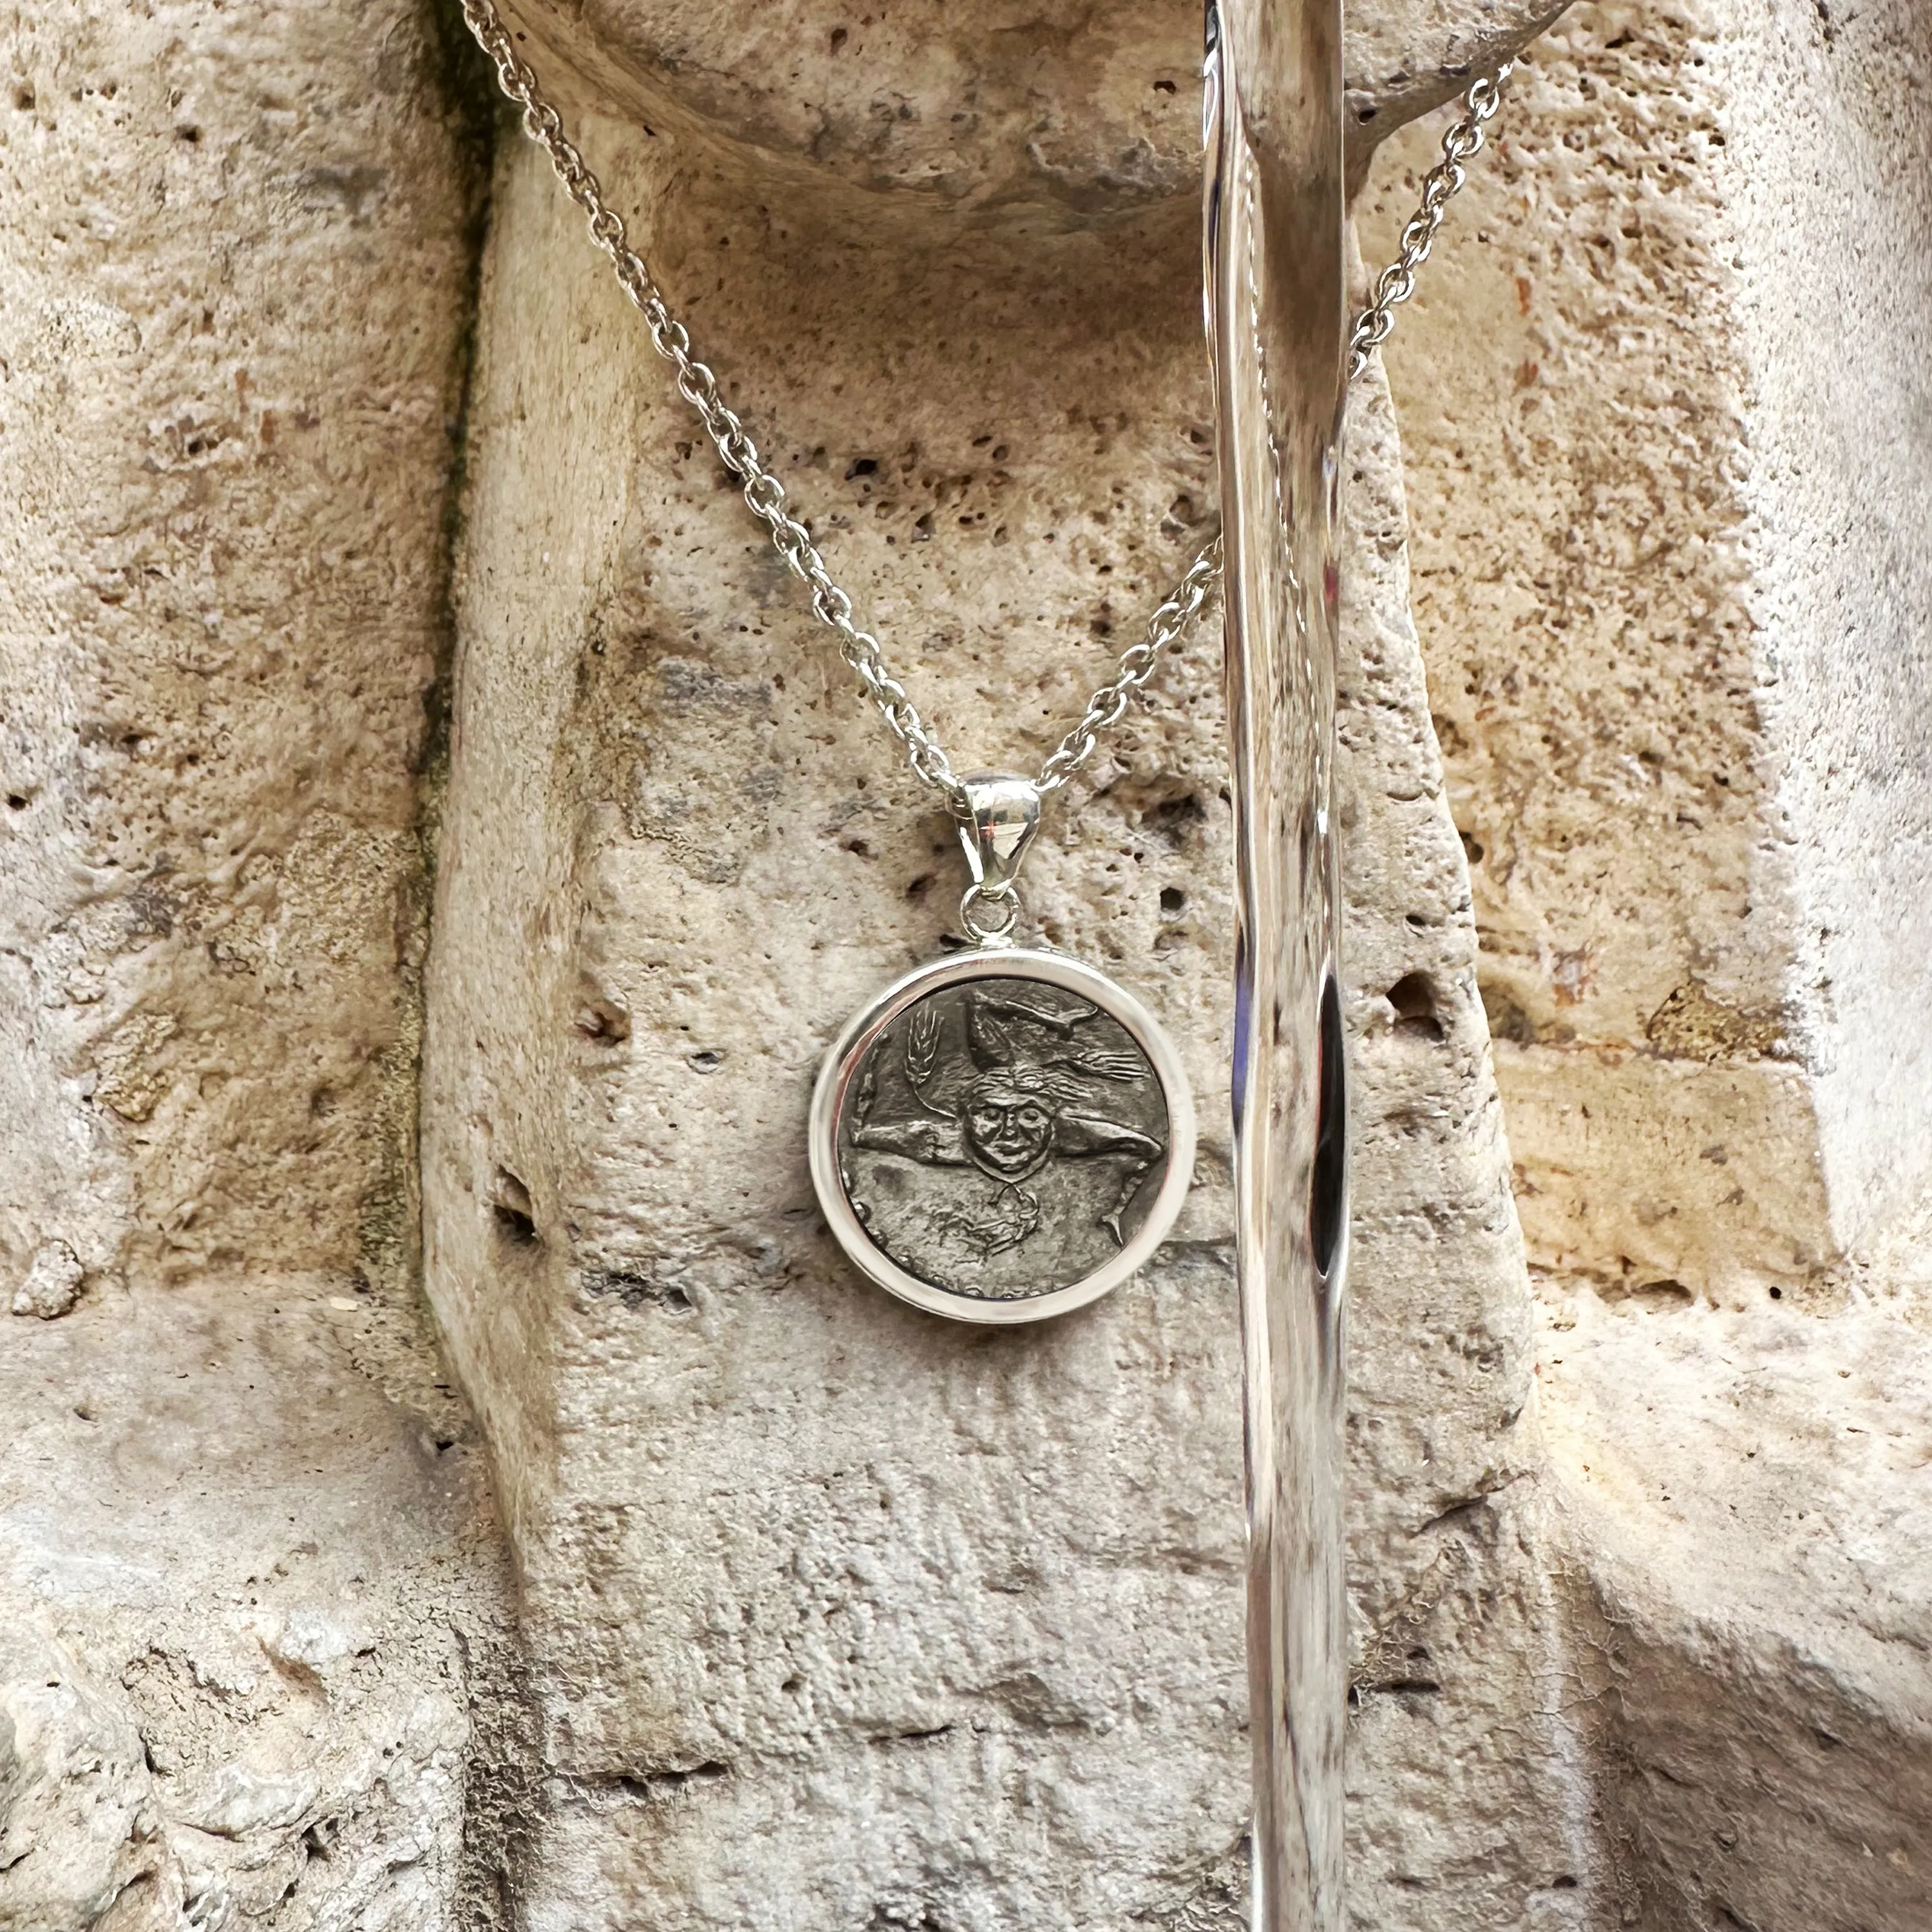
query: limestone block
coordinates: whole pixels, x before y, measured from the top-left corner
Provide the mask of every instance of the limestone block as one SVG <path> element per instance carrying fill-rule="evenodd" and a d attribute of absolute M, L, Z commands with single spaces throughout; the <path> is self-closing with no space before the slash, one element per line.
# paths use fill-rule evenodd
<path fill-rule="evenodd" d="M 1364 1926 L 1555 1927 L 1600 1923 L 1587 1813 L 1573 1770 L 1577 1741 L 1561 1687 L 1568 1676 L 1564 1627 L 1546 1578 L 1553 1545 L 1537 1492 L 1543 1456 L 1529 1404 L 1533 1354 L 1529 1300 L 1478 980 L 1468 871 L 1448 812 L 1408 601 L 1406 506 L 1396 427 L 1378 364 L 1354 386 L 1346 440 L 1339 730 L 1353 1094 L 1349 1476 L 1354 1715 L 1349 1743 L 1350 1914 Z"/>
<path fill-rule="evenodd" d="M 621 1924 L 675 1910 L 693 1924 L 910 1923 L 940 1909 L 960 1924 L 1078 1924 L 1181 1906 L 1222 1870 L 1244 1826 L 1236 1331 L 1216 1208 L 1226 1128 L 1209 1115 L 1201 1198 L 1167 1258 L 1092 1316 L 1021 1334 L 976 1334 L 894 1306 L 848 1274 L 819 1224 L 804 1163 L 803 1111 L 818 1054 L 858 1001 L 938 944 L 959 884 L 950 825 L 901 779 L 684 417 L 545 178 L 516 149 L 506 154 L 484 288 L 451 782 L 440 868 L 425 1091 L 428 1268 L 454 1353 L 497 1444 L 526 1582 L 541 1698 L 547 1815 L 531 1877 L 533 1924 Z M 864 263 L 881 330 L 856 338 L 881 368 L 819 368 L 852 312 L 798 277 L 786 235 L 712 205 L 692 220 L 692 253 L 725 233 L 754 284 L 697 309 L 717 356 L 824 444 L 796 452 L 856 592 L 884 608 L 962 758 L 1038 757 L 1202 520 L 1208 442 L 1192 287 L 1144 278 L 1148 320 L 1080 382 L 1109 404 L 1070 417 L 1052 358 L 984 384 L 1016 316 L 1100 262 L 1085 236 L 1066 262 Z M 1212 663 L 1194 655 L 1109 752 L 1097 793 L 1074 794 L 1034 864 L 1034 904 L 1057 938 L 1119 969 L 1162 1010 L 1210 1094 L 1226 976 L 1227 857 Z M 592 332 L 580 361 L 544 351 L 565 327 Z M 1098 458 L 1104 487 L 1076 497 L 1060 482 Z"/>
<path fill-rule="evenodd" d="M 1183 1042 L 1208 1131 L 1178 1238 L 1109 1302 L 1034 1334 L 969 1333 L 882 1300 L 819 1229 L 802 1158 L 804 1096 L 818 1054 L 855 1004 L 942 942 L 959 874 L 952 831 L 897 770 L 537 159 L 504 130 L 480 290 L 477 80 L 414 6 L 122 14 L 86 3 L 7 28 L 0 88 L 0 1932 L 1151 1925 L 1226 1932 L 1240 1922 L 1246 1810 L 1235 1330 L 1226 1263 L 1227 806 L 1211 636 L 1182 654 L 1074 788 L 1028 882 L 1046 936 L 1109 966 Z M 1538 56 L 1350 417 L 1340 788 L 1348 880 L 1356 1260 L 1351 1405 L 1354 1922 L 1376 1931 L 1922 1932 L 1931 1448 L 1911 1252 L 1925 1192 L 1922 28 L 1904 5 L 1766 15 L 1718 1 L 1578 10 Z M 1192 4 L 924 8 L 532 6 L 527 43 L 754 431 L 962 763 L 1036 761 L 1214 522 L 1196 293 Z M 1378 140 L 1541 22 L 1547 6 L 1357 10 L 1348 68 L 1358 177 Z M 1436 128 L 1397 136 L 1369 176 L 1364 257 L 1405 214 Z M 448 1366 L 415 1302 L 419 1130 L 424 1266 Z"/>
<path fill-rule="evenodd" d="M 559 98 L 721 144 L 804 201 L 844 205 L 848 218 L 874 232 L 945 215 L 1031 230 L 1104 224 L 1159 208 L 1184 221 L 1198 200 L 1203 8 L 1194 0 L 1107 0 L 1070 12 L 1053 0 L 986 0 L 970 8 L 926 0 L 859 15 L 831 7 L 747 7 L 712 0 L 598 0 L 567 10 L 535 0 L 511 10 Z M 1562 11 L 1565 0 L 1383 0 L 1345 11 L 1347 135 L 1356 176 L 1386 134 L 1465 89 L 1473 74 L 1494 67 Z"/>
<path fill-rule="evenodd" d="M 470 209 L 435 32 L 410 4 L 380 7 L 347 39 L 318 10 L 240 15 L 188 0 L 133 15 L 95 6 L 26 9 L 5 29 L 0 263 L 0 569 L 9 590 L 0 622 L 0 850 L 8 888 L 0 897 L 0 1284 L 9 1300 L 50 1244 L 64 1244 L 92 1279 L 219 1267 L 400 1269 L 412 1245 L 411 988 L 424 913 L 416 794 L 443 597 L 442 506 L 457 412 Z"/>
<path fill-rule="evenodd" d="M 1844 1259 L 1898 1266 L 1932 1183 L 1926 1096 L 1922 944 L 1906 910 L 1923 902 L 1932 802 L 1923 657 L 1932 578 L 1918 453 L 1898 432 L 1923 380 L 1915 301 L 1864 269 L 1856 236 L 1894 234 L 1916 276 L 1932 227 L 1922 116 L 1873 117 L 1876 98 L 1916 100 L 1928 56 L 1910 9 L 1878 8 L 1850 26 L 1794 5 L 1765 33 L 1730 5 L 1654 12 L 1620 6 L 1578 9 L 1540 46 L 1411 313 L 1394 367 L 1418 519 L 1418 608 L 1458 822 L 1472 858 L 1485 988 L 1519 1161 L 1533 1254 L 1612 1283 L 1649 1274 L 1724 1294 L 1751 1274 L 1825 1284 Z M 1429 145 L 1419 130 L 1376 186 L 1370 234 L 1386 247 Z M 1659 1240 L 1655 1212 L 1682 1180 L 1700 1203 L 1697 1231 Z M 1720 1188 L 1706 1166 L 1730 1149 L 1750 1171 Z M 1574 1121 L 1586 1106 L 1600 1162 L 1583 1158 Z"/>
<path fill-rule="evenodd" d="M 1932 1367 L 1922 1328 L 1895 1307 L 1840 1310 L 1828 1321 L 1761 1300 L 1740 1311 L 1599 1297 L 1585 1286 L 1552 1304 L 1544 1353 L 1543 1411 L 1579 1564 L 1570 1572 L 1584 1724 L 1627 1923 L 1658 1928 L 1734 1924 L 1912 1930 L 1932 1915 L 1922 1826 L 1932 1799 L 1932 1698 L 1924 1656 L 1925 1604 L 1932 1595 Z"/>
<path fill-rule="evenodd" d="M 473 239 L 470 123 L 445 88 L 446 46 L 414 4 L 267 10 L 171 3 L 135 9 L 74 4 L 14 10 L 0 43 L 0 1925 L 26 1932 L 444 1927 L 492 1882 L 504 1718 L 483 1684 L 508 1647 L 488 1492 L 415 1295 L 415 979 L 427 902 L 418 824 L 430 688 L 446 644 L 445 515 Z"/>
<path fill-rule="evenodd" d="M 1601 1274 L 1606 1290 L 1685 1299 L 1702 1294 L 1726 1301 L 1815 1288 L 1832 1256 L 1820 1243 L 1828 1214 L 1822 1175 L 1802 1154 L 1815 1148 L 1813 1096 L 1799 1070 L 1787 1064 L 1690 1063 L 1612 1048 L 1554 1055 L 1504 1044 L 1496 1055 L 1506 1095 L 1521 1222 L 1540 1260 L 1555 1274 Z"/>
<path fill-rule="evenodd" d="M 532 1924 L 1000 1925 L 1229 1922 L 1246 1816 L 1234 1325 L 1226 1258 L 1228 824 L 1215 652 L 1199 639 L 1065 795 L 1029 868 L 1030 904 L 1046 935 L 1126 979 L 1175 1034 L 1203 1103 L 1197 1190 L 1175 1240 L 1134 1286 L 1087 1313 L 1025 1334 L 980 1334 L 907 1312 L 854 1280 L 819 1226 L 804 1161 L 804 1109 L 815 1062 L 843 1018 L 890 976 L 938 949 L 962 881 L 950 824 L 904 776 L 533 151 L 502 152 L 483 284 L 458 593 L 459 652 L 430 966 L 423 1114 L 428 1280 L 457 1366 L 490 1435 L 525 1588 L 544 1804 L 526 1870 Z M 770 151 L 812 160 L 791 94 L 744 89 L 782 39 L 776 15 L 653 10 L 649 28 L 734 34 L 728 55 L 671 67 L 617 12 L 530 18 L 533 44 L 572 50 L 580 141 L 691 328 L 960 764 L 1036 764 L 1212 524 L 1192 185 L 1162 202 L 1130 182 L 1102 227 L 1007 143 L 966 154 L 1000 206 L 890 200 L 934 134 L 928 98 L 862 154 L 844 143 L 895 42 L 846 68 L 838 17 L 800 9 L 801 70 L 842 76 L 808 196 Z M 1532 1514 L 1501 1496 L 1528 1469 L 1527 1297 L 1478 1001 L 1464 862 L 1443 800 L 1404 590 L 1392 423 L 1379 404 L 1364 419 L 1349 719 L 1363 1039 L 1360 1643 L 1374 1687 L 1356 1773 L 1377 1924 L 1503 1923 L 1576 1868 L 1568 1790 L 1535 1767 L 1561 1741 Z M 1107 70 L 1168 114 L 1166 14 L 1121 27 Z M 1071 82 L 1030 104 L 1078 154 L 1116 138 Z M 652 131 L 586 112 L 605 84 Z"/>
<path fill-rule="evenodd" d="M 1578 9 L 1539 46 L 1489 172 L 1472 179 L 1463 247 L 1438 258 L 1392 361 L 1415 515 L 1417 604 L 1456 818 L 1468 851 L 1522 1221 L 1540 1279 L 1540 1412 L 1564 1558 L 1555 1573 L 1597 1836 L 1594 1874 L 1606 1923 L 1916 1929 L 1929 1909 L 1916 1830 L 1932 1767 L 1925 1732 L 1923 1296 L 1922 1000 L 1897 997 L 1920 973 L 1924 786 L 1923 473 L 1894 433 L 1924 380 L 1910 314 L 1864 234 L 1928 235 L 1923 81 L 1932 52 L 1916 14 L 1882 8 L 1851 22 L 1794 7 L 1764 16 L 1720 4 L 1685 10 Z M 1426 154 L 1420 130 L 1374 187 L 1384 235 Z"/>
<path fill-rule="evenodd" d="M 12 1324 L 0 1370 L 8 1446 L 0 1484 L 0 1920 L 8 1932 L 168 1932 L 261 1922 L 292 1932 L 365 1927 L 422 1932 L 475 1924 L 500 1856 L 492 1793 L 514 1777 L 489 1708 L 508 1677 L 508 1612 L 481 1456 L 408 1305 L 283 1288 L 192 1283 L 92 1295 L 63 1321 Z"/>

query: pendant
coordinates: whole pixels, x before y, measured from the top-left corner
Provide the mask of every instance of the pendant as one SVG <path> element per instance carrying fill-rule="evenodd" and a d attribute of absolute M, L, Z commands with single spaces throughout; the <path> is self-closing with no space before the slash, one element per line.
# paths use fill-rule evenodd
<path fill-rule="evenodd" d="M 1015 944 L 1015 874 L 1038 822 L 1041 794 L 1029 780 L 978 773 L 963 780 L 972 811 L 960 829 L 973 880 L 961 908 L 974 947 L 920 966 L 890 986 L 847 1025 L 824 1060 L 814 1094 L 810 1129 L 812 1178 L 826 1223 L 849 1258 L 878 1286 L 927 1311 L 976 1323 L 1012 1324 L 1042 1319 L 1085 1306 L 1124 1282 L 1148 1259 L 1172 1228 L 1190 1187 L 1196 1142 L 1192 1099 L 1177 1054 L 1154 1018 L 1132 995 L 1095 968 L 1053 950 Z"/>

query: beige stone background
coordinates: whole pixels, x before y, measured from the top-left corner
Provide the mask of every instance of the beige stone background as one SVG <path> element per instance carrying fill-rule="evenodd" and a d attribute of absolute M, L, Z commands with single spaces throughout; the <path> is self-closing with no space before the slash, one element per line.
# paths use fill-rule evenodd
<path fill-rule="evenodd" d="M 1130 1288 L 1038 1333 L 969 1334 L 886 1304 L 838 1264 L 811 1204 L 804 1096 L 844 1014 L 948 922 L 951 836 L 860 712 L 539 161 L 491 106 L 449 14 L 394 0 L 247 10 L 187 0 L 16 9 L 0 31 L 0 1929 L 781 1928 L 988 1932 L 1240 1923 L 1246 1719 L 1241 1706 L 1238 1424 L 1224 1184 L 1227 806 L 1211 637 L 1062 797 L 1030 884 L 1045 932 L 1128 979 L 1165 1016 L 1202 1096 L 1196 1194 L 1176 1238 Z M 1352 1922 L 1375 1932 L 1922 1932 L 1932 1922 L 1932 1400 L 1925 1262 L 1932 881 L 1932 28 L 1907 2 L 1576 7 L 1538 41 L 1382 368 L 1358 387 L 1344 491 L 1346 852 L 1357 1260 L 1352 1286 Z M 1214 518 L 1196 290 L 1198 10 L 1190 4 L 531 7 L 524 22 L 615 199 L 948 742 L 968 761 L 1040 756 Z M 1359 242 L 1385 258 L 1467 66 L 1546 26 L 1549 6 L 1364 6 L 1350 17 Z"/>

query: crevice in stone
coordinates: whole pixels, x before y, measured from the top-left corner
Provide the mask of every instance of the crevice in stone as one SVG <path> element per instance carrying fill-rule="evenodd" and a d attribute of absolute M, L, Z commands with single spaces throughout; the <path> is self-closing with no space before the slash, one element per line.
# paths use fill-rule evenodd
<path fill-rule="evenodd" d="M 453 1919 L 458 1932 L 513 1932 L 520 1922 L 516 1904 L 537 1844 L 540 1807 L 535 1770 L 538 1751 L 534 1700 L 522 1632 L 513 1622 L 493 1620 L 457 1624 L 456 1635 L 464 1660 L 470 1730 L 463 1760 L 462 1838 L 458 1856 Z"/>
<path fill-rule="evenodd" d="M 494 1176 L 490 1210 L 497 1234 L 513 1248 L 529 1249 L 541 1246 L 541 1237 L 536 1220 L 530 1190 L 520 1178 L 508 1169 L 499 1167 Z"/>
<path fill-rule="evenodd" d="M 1389 988 L 1385 996 L 1395 1015 L 1394 1031 L 1399 1035 L 1440 1042 L 1445 1034 L 1434 986 L 1426 974 L 1418 971 L 1406 974 Z"/>
<path fill-rule="evenodd" d="M 584 1292 L 595 1298 L 617 1297 L 626 1309 L 634 1311 L 650 1306 L 669 1315 L 682 1316 L 692 1312 L 697 1305 L 686 1289 L 674 1282 L 659 1280 L 647 1273 L 616 1270 L 585 1270 L 579 1277 Z"/>
<path fill-rule="evenodd" d="M 915 1726 L 879 1732 L 870 1736 L 868 1742 L 875 1744 L 886 1745 L 929 1742 L 949 1735 L 955 1728 L 953 1723 L 950 1720 L 938 1724 L 924 1727 Z"/>

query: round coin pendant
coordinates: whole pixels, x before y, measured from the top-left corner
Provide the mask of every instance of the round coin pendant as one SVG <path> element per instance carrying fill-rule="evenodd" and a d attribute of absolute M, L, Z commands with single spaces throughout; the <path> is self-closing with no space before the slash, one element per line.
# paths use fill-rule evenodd
<path fill-rule="evenodd" d="M 1192 1102 L 1174 1049 L 1146 1008 L 1100 972 L 1067 956 L 1021 947 L 986 946 L 934 962 L 900 979 L 848 1025 L 823 1062 L 812 1104 L 810 1161 L 825 1220 L 849 1258 L 875 1283 L 921 1309 L 965 1321 L 1008 1324 L 1045 1318 L 1087 1305 L 1125 1281 L 1148 1259 L 1172 1226 L 1190 1188 L 1195 1145 Z"/>

